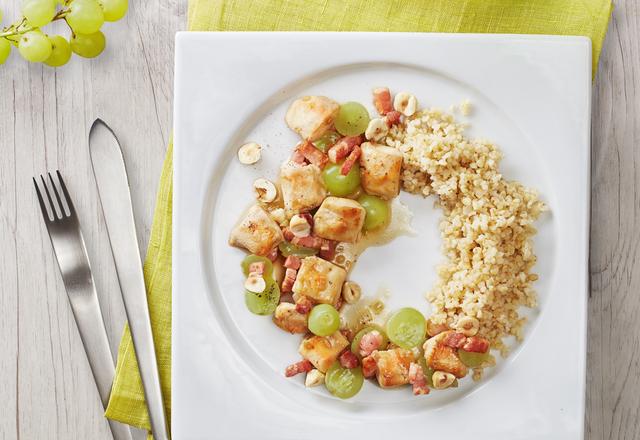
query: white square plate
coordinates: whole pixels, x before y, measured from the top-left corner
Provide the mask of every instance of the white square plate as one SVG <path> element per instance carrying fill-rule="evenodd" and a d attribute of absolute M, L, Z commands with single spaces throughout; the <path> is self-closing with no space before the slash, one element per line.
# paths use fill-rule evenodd
<path fill-rule="evenodd" d="M 578 439 L 583 437 L 589 199 L 591 48 L 587 38 L 507 35 L 347 33 L 180 33 L 176 39 L 173 258 L 172 430 L 174 439 L 344 439 L 433 438 L 462 439 Z M 304 389 L 302 377 L 284 379 L 284 366 L 298 359 L 297 348 L 300 338 L 278 330 L 267 317 L 252 316 L 244 307 L 239 266 L 243 253 L 226 245 L 229 230 L 252 199 L 251 182 L 258 176 L 274 178 L 279 164 L 297 140 L 282 120 L 288 103 L 297 96 L 317 93 L 342 101 L 371 102 L 371 88 L 382 85 L 414 93 L 422 105 L 445 108 L 469 98 L 474 107 L 467 135 L 495 140 L 503 152 L 502 174 L 537 189 L 551 211 L 539 220 L 536 239 L 539 307 L 530 314 L 524 341 L 478 384 L 466 379 L 459 388 L 415 398 L 408 390 L 383 391 L 369 384 L 351 401 L 336 400 L 320 388 Z M 441 215 L 431 201 L 402 193 L 401 198 L 413 210 L 417 237 L 401 237 L 385 247 L 369 249 L 358 263 L 353 277 L 370 293 L 383 286 L 391 290 L 390 308 L 410 304 L 428 313 L 429 307 L 423 297 L 436 279 L 435 266 L 442 259 L 437 224 Z M 241 166 L 236 159 L 237 147 L 250 139 L 263 144 L 263 159 L 253 167 Z"/>

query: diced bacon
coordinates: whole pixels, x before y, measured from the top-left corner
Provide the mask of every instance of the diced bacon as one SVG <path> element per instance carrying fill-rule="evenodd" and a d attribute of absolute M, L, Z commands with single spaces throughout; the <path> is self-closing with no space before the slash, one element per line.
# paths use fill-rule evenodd
<path fill-rule="evenodd" d="M 253 274 L 262 275 L 264 274 L 265 267 L 265 263 L 261 261 L 257 261 L 259 262 L 254 262 L 249 265 L 249 274 Z"/>
<path fill-rule="evenodd" d="M 402 114 L 400 112 L 396 111 L 392 111 L 388 113 L 387 113 L 385 117 L 388 126 L 390 127 L 399 123 L 400 123 Z"/>
<path fill-rule="evenodd" d="M 361 154 L 361 150 L 359 146 L 355 146 L 352 151 L 344 162 L 341 168 L 341 174 L 346 176 L 349 173 L 353 166 L 359 159 Z"/>
<path fill-rule="evenodd" d="M 312 227 L 314 226 L 314 222 L 313 217 L 310 213 L 306 212 L 298 214 L 298 215 L 306 220 L 308 224 Z"/>
<path fill-rule="evenodd" d="M 490 344 L 488 340 L 477 336 L 473 336 L 468 338 L 462 349 L 469 352 L 486 353 L 489 349 Z"/>
<path fill-rule="evenodd" d="M 339 356 L 339 360 L 341 365 L 345 368 L 347 368 L 351 369 L 357 367 L 359 362 L 357 356 L 348 349 L 347 349 Z"/>
<path fill-rule="evenodd" d="M 296 310 L 297 312 L 302 314 L 306 314 L 310 312 L 314 305 L 314 304 L 308 297 L 304 296 L 301 296 L 296 303 Z"/>
<path fill-rule="evenodd" d="M 381 344 L 382 346 L 383 339 L 382 335 L 377 330 L 373 330 L 363 335 L 359 343 L 359 354 L 363 357 L 369 356 L 374 351 L 380 348 Z"/>
<path fill-rule="evenodd" d="M 270 261 L 275 262 L 278 257 L 278 251 L 279 253 L 278 247 L 276 247 L 272 249 L 266 257 L 270 260 Z"/>
<path fill-rule="evenodd" d="M 324 240 L 319 237 L 309 235 L 311 236 L 299 237 L 293 237 L 291 241 L 294 245 L 310 248 L 316 249 L 320 249 Z"/>
<path fill-rule="evenodd" d="M 339 295 L 334 306 L 336 309 L 336 310 L 340 311 L 343 305 L 344 301 L 341 295 Z"/>
<path fill-rule="evenodd" d="M 287 268 L 285 272 L 285 274 L 284 278 L 282 282 L 282 287 L 281 289 L 283 293 L 287 293 L 291 292 L 297 275 L 297 270 L 291 268 Z"/>
<path fill-rule="evenodd" d="M 390 91 L 387 87 L 380 87 L 373 90 L 373 102 L 376 109 L 380 115 L 385 115 L 393 110 L 393 108 Z"/>
<path fill-rule="evenodd" d="M 327 154 L 330 161 L 334 163 L 337 163 L 341 160 L 349 155 L 355 146 L 362 144 L 362 139 L 360 135 L 356 136 L 346 136 L 337 141 L 335 145 L 328 150 Z"/>
<path fill-rule="evenodd" d="M 335 256 L 336 249 L 338 242 L 331 240 L 324 239 L 322 243 L 319 254 L 320 257 L 328 261 L 332 261 Z"/>
<path fill-rule="evenodd" d="M 413 387 L 413 395 L 420 395 L 429 394 L 430 390 L 422 368 L 421 366 L 415 363 L 411 363 L 410 366 L 408 376 L 409 382 Z"/>
<path fill-rule="evenodd" d="M 285 372 L 285 377 L 291 377 L 301 373 L 309 372 L 314 368 L 312 364 L 309 360 L 306 359 L 290 365 L 286 367 Z"/>
<path fill-rule="evenodd" d="M 283 228 L 282 230 L 283 236 L 285 240 L 291 242 L 295 236 L 293 232 L 288 228 Z"/>
<path fill-rule="evenodd" d="M 300 267 L 301 263 L 301 259 L 300 257 L 293 255 L 289 255 L 291 256 L 286 257 L 284 264 L 283 264 L 285 268 L 290 269 L 296 270 L 297 271 Z"/>
<path fill-rule="evenodd" d="M 452 332 L 444 337 L 441 344 L 448 346 L 452 348 L 462 348 L 465 344 L 467 342 L 467 338 L 464 334 L 456 332 Z"/>
<path fill-rule="evenodd" d="M 308 141 L 304 141 L 296 148 L 304 157 L 307 160 L 311 163 L 317 165 L 321 169 L 325 167 L 329 159 L 326 154 L 316 148 L 312 143 Z"/>
<path fill-rule="evenodd" d="M 377 369 L 377 364 L 375 360 L 372 356 L 367 356 L 362 359 L 362 372 L 364 377 L 367 378 L 373 377 L 376 373 Z"/>
<path fill-rule="evenodd" d="M 353 340 L 354 336 L 354 331 L 348 328 L 343 328 L 339 330 L 347 340 L 351 342 Z"/>
<path fill-rule="evenodd" d="M 304 165 L 306 164 L 306 160 L 304 155 L 297 149 L 295 149 L 291 157 L 291 161 L 295 163 L 300 165 Z"/>

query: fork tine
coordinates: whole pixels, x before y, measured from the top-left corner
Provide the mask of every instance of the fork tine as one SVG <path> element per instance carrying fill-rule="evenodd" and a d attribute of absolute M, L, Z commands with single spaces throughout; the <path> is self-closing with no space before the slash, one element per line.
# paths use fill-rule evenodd
<path fill-rule="evenodd" d="M 51 175 L 51 173 L 47 173 L 50 181 L 53 188 L 53 191 L 56 197 L 58 204 L 60 208 L 61 216 L 65 218 L 66 214 L 64 207 L 63 201 L 62 201 L 55 183 Z"/>
<path fill-rule="evenodd" d="M 73 216 L 75 211 L 74 204 L 73 206 L 72 199 L 68 191 L 65 183 L 59 170 L 56 170 L 56 172 L 63 194 L 64 197 L 68 206 L 70 215 Z"/>
<path fill-rule="evenodd" d="M 42 196 L 41 191 L 38 185 L 37 181 L 34 176 L 32 179 L 34 184 L 35 189 L 38 199 L 39 203 L 45 222 L 49 222 L 53 220 L 52 219 L 50 215 L 45 202 Z"/>
<path fill-rule="evenodd" d="M 54 221 L 59 218 L 62 218 L 62 216 L 58 217 L 58 212 L 56 208 L 56 206 L 50 194 L 50 192 L 47 186 L 47 184 L 43 176 L 41 175 L 40 175 L 44 189 L 50 204 L 52 211 L 53 219 Z"/>

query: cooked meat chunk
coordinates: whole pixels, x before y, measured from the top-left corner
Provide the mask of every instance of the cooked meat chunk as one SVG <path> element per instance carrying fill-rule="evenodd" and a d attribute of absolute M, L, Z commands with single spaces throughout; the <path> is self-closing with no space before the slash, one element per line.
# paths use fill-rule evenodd
<path fill-rule="evenodd" d="M 311 256 L 303 259 L 297 277 L 293 286 L 293 292 L 298 295 L 305 296 L 318 303 L 322 303 L 335 305 L 340 297 L 342 286 L 346 278 L 346 271 L 342 268 L 315 256 Z"/>
<path fill-rule="evenodd" d="M 411 364 L 415 359 L 414 353 L 410 350 L 399 348 L 382 351 L 374 351 L 371 356 L 376 362 L 377 369 L 376 376 L 380 386 L 383 388 L 391 388 L 409 383 L 409 369 Z"/>
<path fill-rule="evenodd" d="M 264 209 L 257 205 L 253 205 L 246 213 L 239 223 L 232 230 L 229 240 L 230 245 L 244 248 L 253 254 L 265 256 L 276 246 L 283 240 L 283 235 L 279 226 L 267 213 Z"/>
<path fill-rule="evenodd" d="M 307 333 L 307 315 L 299 313 L 296 309 L 296 304 L 288 303 L 283 302 L 276 307 L 273 320 L 276 325 L 282 329 L 291 333 Z"/>
<path fill-rule="evenodd" d="M 314 216 L 314 234 L 323 238 L 340 242 L 345 242 L 354 243 L 358 238 L 364 222 L 366 212 L 362 206 L 356 201 L 351 199 L 335 197 L 327 197 L 322 204 Z"/>
<path fill-rule="evenodd" d="M 285 120 L 288 126 L 306 140 L 312 141 L 320 137 L 333 124 L 334 120 L 338 113 L 339 107 L 338 103 L 324 96 L 305 96 L 295 100 L 290 106 L 285 116 Z"/>
<path fill-rule="evenodd" d="M 385 199 L 390 199 L 399 195 L 400 185 L 401 169 L 403 160 L 403 156 L 401 152 L 395 148 L 382 145 L 375 145 L 367 142 L 361 145 L 361 154 L 360 158 L 362 185 L 365 191 L 370 194 L 379 196 Z"/>
<path fill-rule="evenodd" d="M 282 165 L 280 172 L 281 187 L 284 204 L 285 209 L 290 213 L 297 213 L 310 210 L 319 206 L 326 196 L 326 192 L 319 167 L 312 164 L 302 166 L 291 162 L 287 162 Z"/>
<path fill-rule="evenodd" d="M 459 378 L 466 376 L 468 369 L 459 358 L 456 349 L 449 346 L 444 343 L 454 331 L 445 331 L 427 340 L 423 346 L 425 359 L 428 366 L 434 370 L 447 372 L 452 374 Z"/>
<path fill-rule="evenodd" d="M 338 331 L 331 335 L 324 337 L 316 336 L 312 336 L 303 340 L 299 348 L 299 352 L 304 358 L 308 360 L 319 370 L 324 373 L 328 370 L 331 365 L 335 362 L 342 351 L 349 345 L 349 341 Z"/>

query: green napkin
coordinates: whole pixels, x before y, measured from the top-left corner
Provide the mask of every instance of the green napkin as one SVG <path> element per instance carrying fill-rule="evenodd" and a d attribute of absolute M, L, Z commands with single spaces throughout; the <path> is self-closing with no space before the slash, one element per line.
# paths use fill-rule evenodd
<path fill-rule="evenodd" d="M 599 55 L 612 9 L 611 0 L 352 0 L 190 0 L 189 5 L 189 31 L 386 31 L 541 34 L 579 35 L 591 37 L 593 50 L 593 74 L 595 75 Z M 152 323 L 167 414 L 171 412 L 171 269 L 172 145 L 169 145 L 162 172 L 147 256 L 144 267 Z M 120 344 L 115 378 L 106 414 L 108 418 L 149 430 L 149 422 L 136 360 L 128 327 L 126 327 Z"/>

